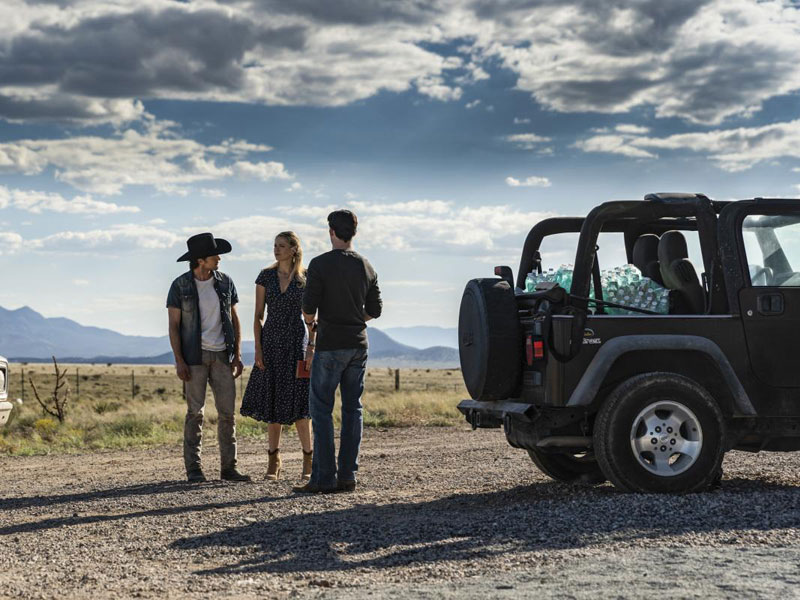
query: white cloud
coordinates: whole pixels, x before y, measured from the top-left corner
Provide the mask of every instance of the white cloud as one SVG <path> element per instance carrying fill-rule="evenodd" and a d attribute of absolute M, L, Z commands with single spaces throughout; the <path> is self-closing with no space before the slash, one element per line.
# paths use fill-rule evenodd
<path fill-rule="evenodd" d="M 212 198 L 221 198 L 225 197 L 227 193 L 224 189 L 214 188 L 201 188 L 200 191 L 202 196 Z"/>
<path fill-rule="evenodd" d="M 173 124 L 148 118 L 142 130 L 131 127 L 108 138 L 96 136 L 81 136 L 61 139 L 27 140 L 0 143 L 0 172 L 16 172 L 28 175 L 39 173 L 49 166 L 56 170 L 56 179 L 84 191 L 109 195 L 120 194 L 124 187 L 132 185 L 147 185 L 169 194 L 186 195 L 188 191 L 185 186 L 195 183 L 228 178 L 234 176 L 258 178 L 264 181 L 292 178 L 280 162 L 257 162 L 237 160 L 231 164 L 224 164 L 217 161 L 233 158 L 240 158 L 252 152 L 263 152 L 269 150 L 268 146 L 255 145 L 244 141 L 227 140 L 221 144 L 207 146 L 194 140 L 179 137 L 172 129 Z"/>
<path fill-rule="evenodd" d="M 516 117 L 512 120 L 514 124 L 528 124 L 531 122 L 530 118 L 520 118 Z"/>
<path fill-rule="evenodd" d="M 632 124 L 619 124 L 615 126 L 615 130 L 621 133 L 634 134 L 642 135 L 649 132 L 649 128 L 643 126 Z"/>
<path fill-rule="evenodd" d="M 76 196 L 70 200 L 56 193 L 15 189 L 9 189 L 0 185 L 0 209 L 10 207 L 36 214 L 46 211 L 59 213 L 93 215 L 127 213 L 137 213 L 141 210 L 136 206 L 127 206 L 95 200 L 88 196 Z"/>
<path fill-rule="evenodd" d="M 523 180 L 519 180 L 513 177 L 509 176 L 505 180 L 506 184 L 511 187 L 551 187 L 551 182 L 547 177 L 535 176 L 529 176 Z"/>
<path fill-rule="evenodd" d="M 239 161 L 233 164 L 234 171 L 239 175 L 243 177 L 250 177 L 259 179 L 263 181 L 268 181 L 275 178 L 280 179 L 288 179 L 292 177 L 285 169 L 283 164 L 275 161 L 254 163 L 246 161 Z"/>
<path fill-rule="evenodd" d="M 540 148 L 543 143 L 551 141 L 551 138 L 531 133 L 525 133 L 523 134 L 514 134 L 503 137 L 504 139 L 522 149 L 529 150 Z"/>
<path fill-rule="evenodd" d="M 477 99 L 472 101 L 465 104 L 465 108 L 468 109 L 472 109 L 476 107 L 480 104 L 481 104 L 481 99 Z"/>
<path fill-rule="evenodd" d="M 346 206 L 359 216 L 359 227 L 356 239 L 357 246 L 368 249 L 377 248 L 411 252 L 449 249 L 461 252 L 475 252 L 493 248 L 498 241 L 528 231 L 534 224 L 553 213 L 520 211 L 506 205 L 471 207 L 458 207 L 453 202 L 437 200 L 418 200 L 406 202 L 389 203 L 363 202 L 350 201 Z M 311 219 L 312 223 L 304 224 L 304 235 L 315 237 L 325 249 L 328 243 L 325 217 L 335 206 L 320 207 L 303 205 L 296 207 L 284 207 L 280 210 L 290 215 L 295 227 L 300 228 L 297 222 L 301 216 Z M 264 229 L 250 223 L 248 219 L 242 219 L 240 225 L 262 237 Z"/>
<path fill-rule="evenodd" d="M 14 232 L 4 232 L 0 231 L 0 255 L 7 255 L 15 253 L 22 248 L 24 240 L 23 240 L 22 236 Z"/>
<path fill-rule="evenodd" d="M 302 184 L 298 182 L 293 182 L 289 187 L 285 188 L 285 191 L 291 193 L 297 191 L 298 191 L 302 188 Z"/>
<path fill-rule="evenodd" d="M 166 230 L 150 225 L 126 224 L 117 224 L 105 229 L 97 229 L 86 231 L 63 231 L 41 238 L 29 240 L 26 244 L 30 249 L 45 251 L 80 252 L 92 252 L 100 249 L 116 254 L 137 250 L 170 248 L 186 239 Z"/>
<path fill-rule="evenodd" d="M 796 120 L 755 127 L 743 127 L 728 129 L 721 129 L 695 133 L 677 134 L 659 138 L 640 135 L 596 135 L 576 143 L 576 147 L 588 152 L 614 153 L 639 158 L 654 158 L 656 150 L 678 150 L 708 155 L 722 169 L 728 171 L 739 171 L 747 169 L 761 162 L 781 158 L 800 158 L 800 120 Z"/>
<path fill-rule="evenodd" d="M 85 279 L 73 279 L 72 281 L 73 285 L 80 286 L 86 286 L 90 284 L 89 280 Z"/>
<path fill-rule="evenodd" d="M 360 201 L 355 201 L 348 202 L 348 208 L 354 211 L 357 215 L 366 214 L 373 214 L 398 213 L 442 215 L 449 213 L 452 208 L 452 203 L 447 201 L 437 200 L 416 200 L 403 202 L 389 203 L 379 203 Z"/>
<path fill-rule="evenodd" d="M 631 141 L 635 139 L 631 136 L 617 135 L 596 135 L 589 138 L 577 142 L 573 145 L 585 152 L 608 153 L 618 154 L 634 158 L 655 158 L 655 154 L 631 144 Z"/>

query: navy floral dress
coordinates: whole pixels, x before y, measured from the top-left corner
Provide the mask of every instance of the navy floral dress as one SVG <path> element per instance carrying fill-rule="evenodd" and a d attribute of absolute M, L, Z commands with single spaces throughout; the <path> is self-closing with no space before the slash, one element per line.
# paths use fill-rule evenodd
<path fill-rule="evenodd" d="M 304 359 L 307 336 L 301 313 L 303 290 L 294 279 L 290 282 L 285 292 L 281 293 L 277 269 L 263 269 L 254 283 L 265 288 L 267 316 L 262 328 L 261 343 L 265 369 L 254 367 L 246 388 L 241 407 L 240 414 L 268 423 L 293 424 L 297 419 L 309 419 L 309 379 L 295 378 L 297 361 Z"/>

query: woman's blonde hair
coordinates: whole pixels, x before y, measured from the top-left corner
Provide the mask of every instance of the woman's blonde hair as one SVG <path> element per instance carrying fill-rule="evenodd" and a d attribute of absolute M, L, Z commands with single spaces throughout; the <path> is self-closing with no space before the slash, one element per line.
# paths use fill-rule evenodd
<path fill-rule="evenodd" d="M 290 247 L 296 251 L 293 260 L 291 277 L 297 281 L 300 287 L 304 287 L 306 280 L 306 270 L 303 264 L 303 252 L 300 240 L 296 233 L 292 231 L 284 231 L 276 235 L 274 239 L 281 238 L 286 240 Z M 278 261 L 266 268 L 275 270 L 278 266 Z"/>

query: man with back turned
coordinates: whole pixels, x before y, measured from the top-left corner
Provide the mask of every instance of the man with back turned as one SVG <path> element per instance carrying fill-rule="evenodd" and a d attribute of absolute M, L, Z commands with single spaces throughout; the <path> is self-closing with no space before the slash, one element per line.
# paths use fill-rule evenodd
<path fill-rule="evenodd" d="M 366 322 L 381 315 L 382 303 L 376 274 L 370 263 L 352 249 L 352 240 L 356 233 L 358 219 L 350 210 L 336 210 L 327 217 L 332 250 L 313 259 L 308 266 L 306 286 L 303 299 L 303 317 L 309 329 L 309 344 L 305 360 L 312 362 L 310 392 L 310 408 L 314 437 L 314 450 L 311 479 L 306 485 L 293 488 L 298 493 L 323 493 L 355 490 L 363 422 L 361 398 L 363 393 L 368 349 Z M 338 463 L 335 450 L 332 414 L 336 389 L 341 385 L 341 427 Z"/>

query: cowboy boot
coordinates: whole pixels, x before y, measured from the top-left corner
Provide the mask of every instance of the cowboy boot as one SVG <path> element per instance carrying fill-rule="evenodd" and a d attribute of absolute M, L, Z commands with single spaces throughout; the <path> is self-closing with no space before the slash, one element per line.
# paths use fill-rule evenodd
<path fill-rule="evenodd" d="M 280 454 L 280 449 L 278 448 L 272 450 L 268 450 L 268 467 L 265 479 L 272 481 L 276 481 L 279 479 L 282 465 Z"/>
<path fill-rule="evenodd" d="M 307 452 L 303 450 L 303 466 L 302 470 L 301 481 L 306 482 L 310 480 L 312 470 L 312 466 L 313 450 Z"/>

